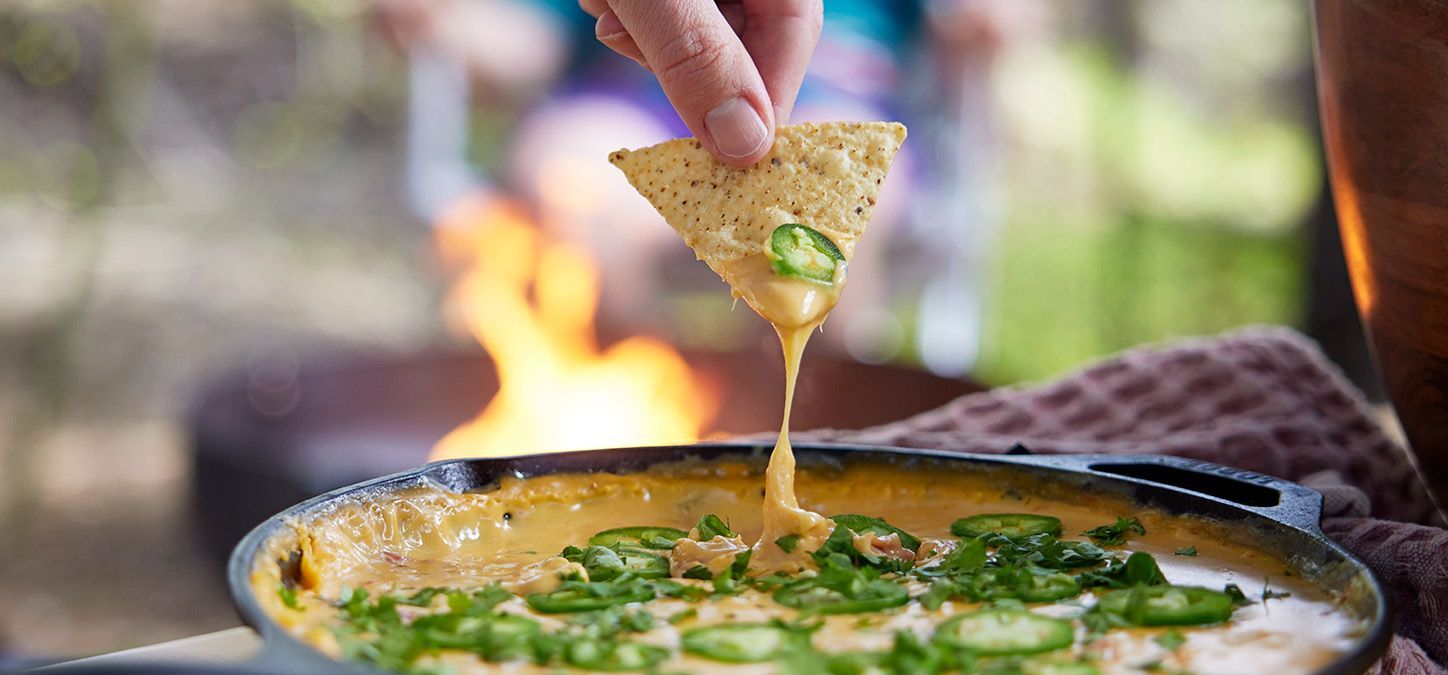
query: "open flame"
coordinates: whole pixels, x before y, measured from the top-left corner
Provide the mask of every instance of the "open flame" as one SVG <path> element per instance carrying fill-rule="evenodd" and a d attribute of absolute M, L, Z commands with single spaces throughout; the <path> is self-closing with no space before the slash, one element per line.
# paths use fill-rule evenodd
<path fill-rule="evenodd" d="M 453 430 L 432 449 L 433 459 L 553 452 L 594 448 L 695 442 L 718 408 L 716 398 L 674 349 L 660 340 L 643 336 L 631 337 L 600 350 L 593 327 L 600 286 L 596 264 L 581 248 L 550 239 L 520 208 L 502 201 L 471 198 L 460 203 L 439 223 L 438 242 L 444 260 L 464 269 L 451 291 L 448 305 L 492 357 L 501 387 L 479 416 Z"/>

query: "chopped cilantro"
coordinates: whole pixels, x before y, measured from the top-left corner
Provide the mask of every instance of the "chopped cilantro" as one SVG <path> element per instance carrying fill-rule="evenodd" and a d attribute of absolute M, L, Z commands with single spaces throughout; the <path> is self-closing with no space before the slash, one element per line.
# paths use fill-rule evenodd
<path fill-rule="evenodd" d="M 1150 586 L 1167 584 L 1168 582 L 1157 563 L 1154 557 L 1147 553 L 1138 551 L 1133 553 L 1127 558 L 1125 566 L 1127 582 L 1132 585 L 1146 585 Z"/>
<path fill-rule="evenodd" d="M 887 631 L 880 614 L 914 601 L 932 611 L 953 600 L 982 604 L 983 612 L 1028 613 L 1034 604 L 1054 602 L 1076 606 L 1062 616 L 1085 625 L 1088 643 L 1112 628 L 1166 625 L 1148 611 L 1165 611 L 1150 603 L 1174 592 L 1196 603 L 1207 594 L 1219 610 L 1228 606 L 1220 594 L 1200 588 L 1170 586 L 1155 556 L 1109 550 L 1147 532 L 1137 517 L 1124 517 L 1082 533 L 1091 540 L 1062 540 L 1058 530 L 1014 537 L 990 532 L 963 536 L 955 548 L 916 569 L 918 561 L 856 549 L 854 533 L 899 534 L 905 547 L 908 535 L 877 518 L 845 514 L 820 548 L 808 553 L 817 570 L 748 577 L 752 549 L 743 550 L 718 574 L 699 564 L 671 580 L 666 547 L 673 539 L 641 532 L 633 540 L 565 547 L 560 556 L 582 565 L 588 574 L 570 574 L 553 592 L 528 594 L 521 602 L 553 618 L 537 621 L 500 606 L 519 597 L 496 585 L 474 590 L 430 587 L 396 593 L 344 588 L 335 602 L 337 644 L 345 656 L 382 669 L 417 675 L 436 671 L 432 658 L 444 651 L 472 653 L 486 663 L 517 662 L 552 669 L 630 670 L 653 673 L 676 652 L 637 638 L 661 625 L 693 622 L 700 613 L 691 605 L 670 614 L 640 605 L 660 596 L 693 602 L 751 591 L 769 595 L 797 619 L 758 624 L 768 634 L 782 629 L 791 633 L 769 660 L 780 673 L 881 674 L 955 672 L 994 675 L 1053 672 L 1095 673 L 1093 661 L 1050 655 L 973 653 L 906 630 L 895 634 L 889 649 L 830 653 L 815 650 L 808 635 L 823 625 L 822 615 L 856 613 L 855 629 Z M 693 534 L 700 540 L 739 537 L 717 514 L 701 516 Z M 1188 641 L 1183 631 L 1168 628 L 1150 638 L 1164 650 L 1175 651 Z M 772 542 L 787 554 L 800 551 L 802 536 L 791 533 Z M 284 606 L 300 609 L 298 590 L 281 584 L 276 590 Z M 1253 604 L 1234 583 L 1223 590 L 1237 606 Z M 701 622 L 705 628 L 737 621 L 730 611 Z M 1201 623 L 1192 612 L 1174 610 L 1177 625 Z M 1291 596 L 1263 584 L 1262 601 Z M 1097 589 L 1097 601 L 1088 608 L 1080 600 L 1083 589 Z M 1153 671 L 1172 671 L 1162 660 L 1138 666 Z M 1197 557 L 1196 546 L 1183 546 L 1174 555 Z M 912 599 L 908 588 L 925 588 Z"/>
<path fill-rule="evenodd" d="M 697 617 L 697 609 L 690 607 L 674 613 L 667 618 L 667 622 L 671 624 L 678 624 L 684 621 L 692 619 Z"/>
<path fill-rule="evenodd" d="M 435 587 L 426 587 L 409 596 L 399 598 L 397 602 L 401 605 L 417 606 L 421 607 L 430 605 L 435 597 L 447 593 L 446 589 Z"/>
<path fill-rule="evenodd" d="M 1274 591 L 1269 588 L 1270 579 L 1264 579 L 1264 586 L 1261 594 L 1261 598 L 1264 603 L 1269 600 L 1276 599 L 1281 599 L 1291 597 L 1292 593 L 1284 591 Z"/>
<path fill-rule="evenodd" d="M 535 621 L 518 616 L 493 612 L 494 605 L 513 595 L 494 586 L 474 593 L 458 591 L 447 592 L 448 610 L 422 615 L 405 624 L 395 608 L 404 600 L 415 600 L 416 596 L 381 595 L 373 602 L 366 590 L 345 588 L 339 601 L 342 623 L 334 630 L 339 645 L 346 656 L 387 669 L 414 672 L 413 663 L 422 653 L 443 648 L 472 652 L 489 661 L 525 659 L 540 663 L 547 661 L 550 645 Z"/>
<path fill-rule="evenodd" d="M 944 556 L 939 563 L 927 568 L 917 570 L 918 574 L 925 576 L 939 576 L 971 571 L 981 569 L 986 565 L 987 557 L 984 542 L 980 539 L 963 540 L 954 550 Z"/>
<path fill-rule="evenodd" d="M 997 535 L 985 537 L 985 544 L 996 549 L 996 556 L 999 561 L 1016 564 L 1027 564 L 1055 569 L 1067 569 L 1092 566 L 1111 557 L 1111 553 L 1092 543 L 1083 541 L 1059 540 L 1053 535 L 1043 533 L 1021 538 L 1013 538 Z"/>
<path fill-rule="evenodd" d="M 872 533 L 881 537 L 896 536 L 901 546 L 914 552 L 918 550 L 921 544 L 920 539 L 882 519 L 873 517 L 854 514 L 839 514 L 830 516 L 837 526 L 843 526 L 858 534 Z"/>
<path fill-rule="evenodd" d="M 733 566 L 732 566 L 713 578 L 712 584 L 714 595 L 735 595 L 742 591 L 744 587 L 736 580 Z"/>
<path fill-rule="evenodd" d="M 1234 583 L 1230 583 L 1224 586 L 1223 592 L 1229 596 L 1233 600 L 1233 604 L 1239 607 L 1254 604 L 1251 600 L 1247 598 L 1238 585 Z"/>
<path fill-rule="evenodd" d="M 707 590 L 698 586 L 686 584 L 668 579 L 656 579 L 649 582 L 656 594 L 660 597 L 673 597 L 682 598 L 688 601 L 694 602 L 701 600 L 709 595 Z"/>
<path fill-rule="evenodd" d="M 916 598 L 926 609 L 933 611 L 938 609 L 948 600 L 958 594 L 956 584 L 947 580 L 941 580 L 931 584 L 923 594 Z"/>
<path fill-rule="evenodd" d="M 610 579 L 619 576 L 627 569 L 619 553 L 605 546 L 589 546 L 586 550 L 573 546 L 568 546 L 559 554 L 565 559 L 583 565 L 590 579 L 601 581 Z"/>
<path fill-rule="evenodd" d="M 643 610 L 628 610 L 620 606 L 612 606 L 604 609 L 572 615 L 568 621 L 569 625 L 579 627 L 587 637 L 598 638 L 612 638 L 624 633 L 633 633 L 646 632 L 654 627 L 655 619 L 653 615 Z"/>
<path fill-rule="evenodd" d="M 1132 622 L 1119 612 L 1109 611 L 1098 602 L 1089 610 L 1081 615 L 1080 619 L 1088 632 L 1088 642 L 1100 636 L 1109 630 L 1115 628 L 1132 626 Z"/>
<path fill-rule="evenodd" d="M 904 587 L 893 581 L 881 579 L 882 568 L 873 566 L 856 567 L 854 559 L 827 542 L 826 546 L 814 554 L 821 567 L 816 575 L 797 578 L 774 591 L 773 598 L 780 604 L 813 613 L 855 613 L 880 610 L 905 604 L 910 600 Z M 836 541 L 842 531 L 844 539 L 850 539 L 849 530 L 841 526 L 830 536 L 830 541 Z"/>
<path fill-rule="evenodd" d="M 795 577 L 777 572 L 766 576 L 747 579 L 748 583 L 755 589 L 761 592 L 770 592 L 792 581 Z"/>
<path fill-rule="evenodd" d="M 1127 518 L 1118 516 L 1114 524 L 1100 526 L 1087 531 L 1082 534 L 1095 540 L 1102 544 L 1115 546 L 1123 544 L 1132 535 L 1146 535 L 1146 530 L 1136 518 Z"/>
<path fill-rule="evenodd" d="M 1186 639 L 1184 635 L 1175 629 L 1170 629 L 1154 637 L 1152 640 L 1165 649 L 1170 651 L 1174 651 L 1185 643 Z"/>
<path fill-rule="evenodd" d="M 868 568 L 881 572 L 893 572 L 902 573 L 909 570 L 913 565 L 912 561 L 884 556 L 876 556 L 860 552 L 854 545 L 854 534 L 850 529 L 842 525 L 837 525 L 821 547 L 811 555 L 823 569 L 832 565 L 849 568 L 854 567 Z"/>
<path fill-rule="evenodd" d="M 738 535 L 721 519 L 716 515 L 712 514 L 708 514 L 700 518 L 696 527 L 700 541 L 708 541 L 716 537 L 732 538 Z"/>
<path fill-rule="evenodd" d="M 296 589 L 283 583 L 278 583 L 278 594 L 284 606 L 296 610 L 304 609 L 298 604 Z"/>
<path fill-rule="evenodd" d="M 1111 559 L 1104 567 L 1082 573 L 1075 578 L 1082 587 L 1102 587 L 1118 589 L 1141 585 L 1151 586 L 1169 583 L 1152 555 L 1142 552 L 1134 552 L 1124 561 Z"/>
<path fill-rule="evenodd" d="M 1125 563 L 1117 559 L 1111 559 L 1102 567 L 1084 572 L 1076 576 L 1078 583 L 1084 588 L 1104 587 L 1109 588 L 1127 588 Z"/>

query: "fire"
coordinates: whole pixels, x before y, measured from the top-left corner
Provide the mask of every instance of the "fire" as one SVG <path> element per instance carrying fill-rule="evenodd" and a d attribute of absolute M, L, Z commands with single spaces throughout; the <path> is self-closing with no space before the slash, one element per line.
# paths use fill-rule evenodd
<path fill-rule="evenodd" d="M 694 442 L 716 411 L 717 400 L 676 351 L 660 340 L 637 335 L 600 350 L 593 327 L 600 286 L 598 268 L 580 247 L 552 240 L 516 206 L 496 201 L 474 200 L 459 205 L 442 221 L 437 239 L 445 261 L 462 266 L 463 272 L 451 290 L 448 306 L 492 357 L 501 387 L 479 416 L 448 433 L 431 451 L 434 459 L 541 453 L 595 448 Z"/>

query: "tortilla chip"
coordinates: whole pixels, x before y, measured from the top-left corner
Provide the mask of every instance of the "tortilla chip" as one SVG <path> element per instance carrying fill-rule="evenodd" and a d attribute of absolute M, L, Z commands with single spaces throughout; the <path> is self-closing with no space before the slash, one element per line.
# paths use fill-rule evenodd
<path fill-rule="evenodd" d="M 722 263 L 766 250 L 770 234 L 779 225 L 796 222 L 813 228 L 833 240 L 848 261 L 866 227 L 882 183 L 905 136 L 905 126 L 895 122 L 837 123 L 787 125 L 777 129 L 774 146 L 766 157 L 751 167 L 733 168 L 718 161 L 693 138 L 676 139 L 635 151 L 618 150 L 609 158 L 698 255 L 723 277 Z"/>

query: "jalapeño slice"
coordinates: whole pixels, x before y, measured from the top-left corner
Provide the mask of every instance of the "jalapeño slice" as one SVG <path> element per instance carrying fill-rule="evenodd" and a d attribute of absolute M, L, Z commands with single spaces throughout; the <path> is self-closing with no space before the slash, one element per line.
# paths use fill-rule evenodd
<path fill-rule="evenodd" d="M 656 579 L 668 577 L 670 572 L 670 564 L 668 559 L 641 548 L 622 546 L 618 548 L 618 554 L 623 563 L 623 572 L 632 574 L 636 577 L 644 579 Z M 607 579 L 593 579 L 602 581 Z"/>
<path fill-rule="evenodd" d="M 1218 623 L 1228 620 L 1234 609 L 1232 597 L 1223 592 L 1200 587 L 1188 586 L 1157 585 L 1137 587 L 1109 592 L 1099 598 L 1098 605 L 1101 610 L 1120 615 L 1133 624 L 1146 626 L 1195 625 Z"/>
<path fill-rule="evenodd" d="M 525 600 L 528 605 L 539 612 L 551 614 L 560 613 L 571 613 L 602 609 L 607 607 L 635 602 L 646 602 L 655 598 L 655 592 L 650 586 L 642 584 L 617 584 L 605 582 L 591 582 L 567 581 L 556 590 L 548 593 L 534 593 L 526 596 Z"/>
<path fill-rule="evenodd" d="M 451 614 L 423 616 L 412 623 L 411 627 L 426 643 L 444 649 L 461 649 L 475 651 L 489 661 L 505 661 L 526 656 L 530 642 L 542 633 L 537 623 L 521 616 L 507 615 L 484 617 L 467 617 Z"/>
<path fill-rule="evenodd" d="M 587 572 L 589 581 L 601 582 L 613 580 L 626 574 L 631 574 L 638 578 L 653 579 L 668 577 L 670 569 L 668 560 L 656 552 L 634 546 L 609 546 L 591 545 L 586 550 L 571 546 L 565 548 L 560 555 L 570 561 L 581 564 Z"/>
<path fill-rule="evenodd" d="M 845 614 L 871 612 L 903 605 L 909 601 L 909 593 L 904 586 L 889 581 L 877 579 L 866 583 L 856 591 L 849 594 L 816 585 L 807 580 L 790 584 L 775 591 L 773 598 L 778 604 L 797 609 L 822 614 Z"/>
<path fill-rule="evenodd" d="M 918 551 L 921 542 L 918 538 L 891 524 L 882 519 L 878 518 L 854 514 L 841 514 L 829 517 L 838 525 L 842 525 L 858 534 L 869 532 L 883 536 L 894 534 L 898 535 L 902 546 L 912 551 Z"/>
<path fill-rule="evenodd" d="M 832 241 L 814 229 L 800 224 L 784 224 L 775 229 L 770 238 L 770 249 L 766 254 L 775 273 L 782 276 L 795 277 L 828 284 L 833 283 L 836 268 L 844 263 L 844 256 Z"/>
<path fill-rule="evenodd" d="M 1072 644 L 1074 640 L 1073 628 L 1069 622 L 1024 610 L 996 609 L 955 616 L 940 624 L 936 633 L 937 638 L 981 656 L 1002 656 L 1035 654 L 1063 648 Z"/>
<path fill-rule="evenodd" d="M 521 616 L 506 615 L 493 618 L 489 621 L 486 637 L 481 640 L 482 652 L 487 661 L 510 661 L 528 657 L 531 651 L 530 647 L 541 632 L 540 627 L 534 622 Z M 475 649 L 480 645 L 475 636 L 471 645 L 458 647 L 465 649 Z"/>
<path fill-rule="evenodd" d="M 686 532 L 673 528 L 653 526 L 633 526 L 604 530 L 592 536 L 588 541 L 589 545 L 608 546 L 621 544 L 661 550 L 671 549 L 676 541 L 687 536 Z"/>
<path fill-rule="evenodd" d="M 1057 661 L 1047 660 L 1041 661 L 1027 660 L 1021 664 L 1021 672 L 1025 675 L 1101 675 L 1099 669 L 1089 663 L 1078 661 Z"/>
<path fill-rule="evenodd" d="M 1076 596 L 1081 592 L 1081 588 L 1075 577 L 1062 573 L 1053 573 L 1049 574 L 1031 574 L 1024 583 L 1015 589 L 1017 597 L 1024 602 L 1051 602 Z"/>
<path fill-rule="evenodd" d="M 569 643 L 564 655 L 569 664 L 586 670 L 616 672 L 621 671 L 641 671 L 650 669 L 670 657 L 670 650 L 657 646 L 626 642 L 605 642 L 584 640 Z"/>
<path fill-rule="evenodd" d="M 950 528 L 953 535 L 964 538 L 971 538 L 989 534 L 999 534 L 1013 539 L 1042 534 L 1056 536 L 1060 535 L 1062 530 L 1061 521 L 1055 517 L 1031 514 L 978 514 L 954 521 Z"/>
<path fill-rule="evenodd" d="M 744 623 L 709 626 L 687 630 L 682 635 L 682 647 L 685 652 L 713 660 L 734 663 L 749 663 L 771 660 L 791 646 L 800 636 L 780 626 L 762 623 Z"/>

